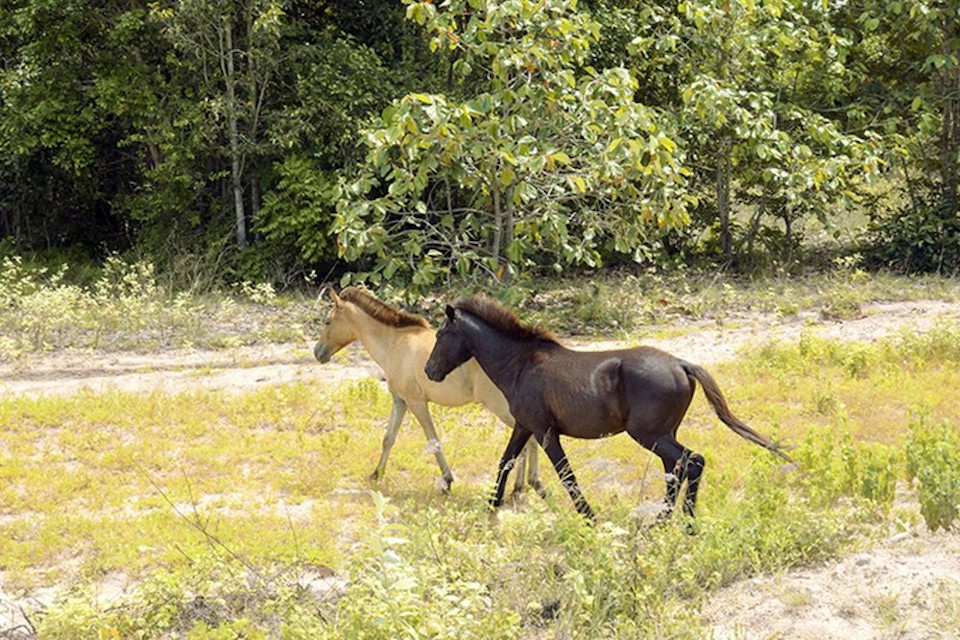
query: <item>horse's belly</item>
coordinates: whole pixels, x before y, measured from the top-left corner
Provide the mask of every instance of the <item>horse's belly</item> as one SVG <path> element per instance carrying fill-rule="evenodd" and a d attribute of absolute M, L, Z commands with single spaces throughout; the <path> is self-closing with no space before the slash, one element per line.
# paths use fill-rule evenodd
<path fill-rule="evenodd" d="M 589 439 L 603 438 L 620 433 L 625 430 L 625 422 L 614 407 L 607 408 L 594 406 L 585 410 L 575 411 L 555 411 L 554 416 L 561 434 L 576 438 Z"/>

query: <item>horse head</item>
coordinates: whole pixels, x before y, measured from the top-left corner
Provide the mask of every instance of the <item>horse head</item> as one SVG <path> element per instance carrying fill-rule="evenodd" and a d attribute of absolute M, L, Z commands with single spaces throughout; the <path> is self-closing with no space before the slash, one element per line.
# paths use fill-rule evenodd
<path fill-rule="evenodd" d="M 356 339 L 355 328 L 350 320 L 345 301 L 331 288 L 328 291 L 333 304 L 324 321 L 324 327 L 319 337 L 314 349 L 315 358 L 322 363 L 327 363 L 333 355 Z"/>
<path fill-rule="evenodd" d="M 464 330 L 464 323 L 461 311 L 450 305 L 446 305 L 446 319 L 436 335 L 436 341 L 425 367 L 425 373 L 430 380 L 437 382 L 444 380 L 448 374 L 471 358 L 472 354 Z"/>

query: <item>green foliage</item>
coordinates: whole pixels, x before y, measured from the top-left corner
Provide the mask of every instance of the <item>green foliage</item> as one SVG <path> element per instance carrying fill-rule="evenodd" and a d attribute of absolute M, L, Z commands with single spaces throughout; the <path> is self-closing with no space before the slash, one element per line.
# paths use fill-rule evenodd
<path fill-rule="evenodd" d="M 300 156 L 290 156 L 276 167 L 280 180 L 275 189 L 266 195 L 258 220 L 260 230 L 268 240 L 282 247 L 292 246 L 297 248 L 302 258 L 311 262 L 319 262 L 334 256 L 336 252 L 334 237 L 322 231 L 331 225 L 338 191 L 336 181 L 308 158 Z"/>
<path fill-rule="evenodd" d="M 900 474 L 900 454 L 896 448 L 878 443 L 856 442 L 851 437 L 845 416 L 841 414 L 835 426 L 820 429 L 812 428 L 808 430 L 804 443 L 793 454 L 800 466 L 801 483 L 808 498 L 816 504 L 824 506 L 831 504 L 842 498 L 866 501 L 870 505 L 887 512 L 892 505 L 895 495 L 896 482 Z"/>
<path fill-rule="evenodd" d="M 861 256 L 855 255 L 834 260 L 837 269 L 832 272 L 827 280 L 827 285 L 822 292 L 823 303 L 821 313 L 825 318 L 837 320 L 856 318 L 861 315 L 861 306 L 864 301 L 864 297 L 862 289 L 863 285 L 869 278 L 868 274 L 859 267 Z"/>
<path fill-rule="evenodd" d="M 438 410 L 435 414 L 458 479 L 452 494 L 440 496 L 429 486 L 435 470 L 418 431 L 408 422 L 395 447 L 389 476 L 373 493 L 368 482 L 390 404 L 389 395 L 375 377 L 331 387 L 323 375 L 314 383 L 261 388 L 239 396 L 198 390 L 182 394 L 86 393 L 67 398 L 5 398 L 0 404 L 0 500 L 8 510 L 0 525 L 0 555 L 4 560 L 4 591 L 34 590 L 56 581 L 77 585 L 31 616 L 42 637 L 253 637 L 335 638 L 456 637 L 692 638 L 707 635 L 697 609 L 719 586 L 754 574 L 816 563 L 846 551 L 852 540 L 886 530 L 901 458 L 918 480 L 922 498 L 945 512 L 947 482 L 956 467 L 956 430 L 915 424 L 905 451 L 878 423 L 881 405 L 917 405 L 925 388 L 940 385 L 960 354 L 956 329 L 946 325 L 930 334 L 902 336 L 872 345 L 804 338 L 800 344 L 746 354 L 723 372 L 724 388 L 737 389 L 736 406 L 769 424 L 797 409 L 799 425 L 785 421 L 778 438 L 795 443 L 796 468 L 738 439 L 697 428 L 707 409 L 699 399 L 692 407 L 684 437 L 708 456 L 697 535 L 688 535 L 682 515 L 653 529 L 633 510 L 638 500 L 661 500 L 662 480 L 639 470 L 658 461 L 627 438 L 573 444 L 568 449 L 586 490 L 601 506 L 599 523 L 589 527 L 574 511 L 552 475 L 548 500 L 527 496 L 491 515 L 485 503 L 502 433 L 491 438 L 492 419 L 477 407 Z M 761 282 L 750 295 L 711 279 L 688 278 L 688 291 L 669 278 L 623 280 L 624 292 L 599 277 L 596 283 L 543 292 L 539 305 L 561 307 L 570 327 L 587 322 L 566 302 L 583 289 L 604 302 L 586 313 L 620 318 L 604 308 L 630 306 L 661 320 L 686 308 L 710 315 L 722 304 L 772 309 L 781 301 L 784 283 Z M 149 267 L 115 261 L 82 292 L 107 291 L 110 299 L 136 300 L 154 288 Z M 21 299 L 45 284 L 13 260 L 0 290 L 5 299 Z M 832 402 L 833 425 L 820 426 L 799 397 L 818 376 Z M 281 305 L 272 288 L 241 282 L 232 304 Z M 98 581 L 115 570 L 131 577 L 126 593 L 106 601 Z M 857 415 L 852 382 L 885 398 Z M 816 309 L 819 280 L 798 296 L 798 306 Z M 302 572 L 329 578 L 327 588 L 303 588 Z M 715 297 L 696 303 L 702 288 Z"/>
<path fill-rule="evenodd" d="M 960 439 L 955 428 L 945 421 L 935 426 L 928 424 L 925 416 L 920 415 L 911 422 L 905 449 L 908 477 L 918 481 L 921 513 L 927 525 L 931 530 L 952 528 L 960 509 Z"/>
<path fill-rule="evenodd" d="M 872 220 L 861 248 L 869 263 L 905 270 L 952 272 L 957 258 L 960 126 L 957 6 L 944 0 L 865 1 L 853 3 L 751 0 L 494 2 L 468 0 L 304 4 L 287 0 L 163 0 L 146 4 L 7 0 L 0 10 L 0 233 L 19 252 L 77 246 L 94 258 L 133 247 L 158 265 L 215 253 L 240 279 L 326 268 L 341 258 L 347 271 L 374 272 L 385 280 L 412 281 L 421 292 L 443 280 L 502 281 L 533 266 L 556 269 L 640 260 L 672 265 L 718 254 L 745 267 L 791 266 L 813 223 L 832 226 L 844 211 L 863 210 Z M 234 232 L 253 244 L 256 259 L 238 249 Z"/>
<path fill-rule="evenodd" d="M 374 270 L 388 279 L 403 275 L 418 292 L 449 276 L 501 279 L 540 260 L 557 269 L 568 263 L 598 264 L 602 245 L 609 242 L 618 252 L 643 256 L 647 229 L 685 223 L 687 201 L 679 190 L 683 183 L 681 157 L 667 118 L 634 100 L 636 81 L 623 67 L 599 71 L 581 67 L 599 28 L 569 0 L 547 6 L 529 1 L 502 4 L 459 0 L 439 7 L 430 2 L 408 2 L 408 17 L 427 28 L 434 50 L 456 52 L 452 71 L 467 99 L 412 92 L 388 108 L 379 127 L 366 132 L 367 160 L 359 176 L 345 187 L 336 225 L 342 255 L 353 262 L 369 254 L 375 257 Z M 469 79 L 476 71 L 490 79 L 478 91 Z"/>
<path fill-rule="evenodd" d="M 860 183 L 878 172 L 880 148 L 870 131 L 856 135 L 845 131 L 844 122 L 822 116 L 822 104 L 834 101 L 842 89 L 849 42 L 832 23 L 828 5 L 788 1 L 771 2 L 694 0 L 677 4 L 643 3 L 634 18 L 638 33 L 630 47 L 637 76 L 654 77 L 669 69 L 667 96 L 679 116 L 680 142 L 694 171 L 691 188 L 706 204 L 707 214 L 694 218 L 717 233 L 725 259 L 736 249 L 748 255 L 755 241 L 765 238 L 761 226 L 766 218 L 780 221 L 785 229 L 780 253 L 789 254 L 799 222 L 814 219 L 829 225 L 832 209 L 851 204 Z M 734 212 L 750 217 L 740 238 L 734 238 Z"/>
<path fill-rule="evenodd" d="M 863 252 L 872 265 L 889 267 L 904 273 L 936 273 L 955 276 L 960 260 L 960 215 L 946 215 L 940 207 L 922 204 L 918 207 L 913 207 L 891 212 L 878 212 L 871 216 L 866 235 L 862 240 Z"/>
<path fill-rule="evenodd" d="M 197 557 L 186 569 L 174 571 L 157 571 L 107 609 L 98 606 L 96 595 L 81 589 L 69 594 L 38 617 L 37 632 L 41 637 L 67 640 L 80 637 L 119 638 L 137 637 L 142 638 L 180 637 L 196 639 L 217 639 L 285 637 L 317 637 L 321 626 L 310 613 L 317 606 L 297 584 L 297 568 L 261 571 L 236 559 L 225 559 L 211 553 Z"/>
<path fill-rule="evenodd" d="M 960 98 L 954 90 L 960 78 L 960 38 L 957 29 L 960 10 L 955 3 L 938 0 L 906 0 L 885 3 L 872 0 L 839 8 L 835 19 L 849 33 L 859 35 L 850 51 L 849 91 L 860 99 L 851 100 L 847 108 L 851 123 L 861 127 L 868 122 L 883 134 L 892 201 L 870 207 L 870 227 L 864 241 L 864 252 L 875 262 L 907 272 L 953 272 L 958 254 L 958 185 L 960 137 Z"/>
<path fill-rule="evenodd" d="M 434 638 L 515 638 L 519 617 L 515 612 L 494 607 L 490 586 L 478 576 L 456 565 L 458 558 L 438 557 L 432 562 L 422 556 L 422 548 L 411 549 L 410 531 L 405 525 L 396 521 L 397 513 L 380 493 L 374 492 L 373 497 L 376 508 L 377 526 L 365 540 L 365 547 L 354 556 L 350 572 L 354 577 L 344 599 L 336 604 L 336 621 L 327 632 L 332 637 L 350 637 L 378 639 L 429 637 Z M 430 517 L 441 518 L 439 512 Z"/>
<path fill-rule="evenodd" d="M 257 307 L 271 308 L 284 305 L 271 284 L 243 281 L 235 285 L 236 300 L 222 296 L 206 299 L 188 292 L 177 292 L 161 284 L 152 263 L 126 260 L 117 256 L 109 256 L 88 285 L 72 284 L 67 267 L 30 266 L 16 256 L 4 258 L 0 264 L 0 327 L 4 328 L 0 342 L 0 360 L 20 360 L 32 351 L 68 348 L 105 348 L 122 350 L 160 346 L 204 344 L 218 346 L 229 340 L 236 344 L 259 338 L 281 340 L 302 339 L 305 317 L 313 313 L 310 309 L 292 310 L 290 319 L 282 320 L 279 327 L 254 326 L 255 335 L 239 335 L 235 327 L 237 313 L 257 314 Z"/>
<path fill-rule="evenodd" d="M 825 368 L 837 368 L 847 376 L 855 378 L 864 378 L 878 371 L 907 368 L 910 372 L 941 364 L 953 365 L 960 361 L 960 350 L 957 345 L 960 338 L 960 331 L 953 323 L 944 323 L 934 327 L 931 331 L 918 334 L 910 331 L 879 340 L 872 344 L 843 342 L 821 338 L 811 333 L 802 333 L 798 341 L 792 345 L 773 343 L 766 345 L 754 352 L 753 357 L 759 367 L 766 368 L 786 368 L 802 370 L 811 375 L 822 373 Z"/>

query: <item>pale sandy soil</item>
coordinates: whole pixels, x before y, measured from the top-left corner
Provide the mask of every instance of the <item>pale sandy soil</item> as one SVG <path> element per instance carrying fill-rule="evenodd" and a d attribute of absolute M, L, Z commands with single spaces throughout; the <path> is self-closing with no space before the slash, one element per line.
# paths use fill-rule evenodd
<path fill-rule="evenodd" d="M 200 388 L 239 393 L 270 385 L 286 384 L 304 380 L 337 382 L 364 376 L 380 376 L 380 370 L 357 345 L 352 345 L 331 363 L 322 366 L 313 359 L 311 342 L 252 346 L 212 351 L 194 350 L 174 350 L 152 353 L 60 352 L 30 355 L 24 362 L 0 363 L 0 397 L 8 395 L 72 394 L 82 390 L 98 392 L 114 389 L 135 392 L 180 392 Z M 753 314 L 730 318 L 724 326 L 712 321 L 680 321 L 669 326 L 651 326 L 639 338 L 630 342 L 568 340 L 568 345 L 582 349 L 612 348 L 634 343 L 656 346 L 692 362 L 710 364 L 732 359 L 742 347 L 772 341 L 795 342 L 803 332 L 833 339 L 870 341 L 905 332 L 926 332 L 939 322 L 960 322 L 960 303 L 936 301 L 875 303 L 863 308 L 861 318 L 841 321 L 824 321 L 812 312 L 782 319 L 772 314 Z"/>
<path fill-rule="evenodd" d="M 822 566 L 751 578 L 725 587 L 704 606 L 702 618 L 717 638 L 960 638 L 960 537 L 955 533 L 929 534 L 922 524 L 910 531 L 890 536 L 876 546 Z M 120 390 L 139 393 L 176 393 L 200 388 L 236 392 L 251 391 L 261 387 L 306 381 L 334 383 L 367 376 L 381 377 L 379 369 L 358 346 L 350 346 L 333 362 L 322 366 L 313 359 L 311 343 L 256 346 L 216 351 L 184 350 L 147 354 L 72 352 L 34 355 L 19 363 L 0 363 L 0 397 L 54 395 Z M 842 321 L 824 320 L 812 313 L 788 318 L 758 314 L 729 319 L 723 327 L 714 322 L 698 321 L 651 328 L 635 342 L 661 347 L 695 363 L 711 364 L 734 358 L 740 348 L 772 341 L 795 342 L 803 332 L 834 339 L 870 341 L 904 333 L 928 331 L 939 323 L 960 324 L 960 303 L 922 301 L 874 304 L 864 308 L 860 318 Z M 16 603 L 0 591 L 0 638 L 17 623 Z M 573 347 L 590 349 L 624 346 L 622 342 L 568 341 Z"/>

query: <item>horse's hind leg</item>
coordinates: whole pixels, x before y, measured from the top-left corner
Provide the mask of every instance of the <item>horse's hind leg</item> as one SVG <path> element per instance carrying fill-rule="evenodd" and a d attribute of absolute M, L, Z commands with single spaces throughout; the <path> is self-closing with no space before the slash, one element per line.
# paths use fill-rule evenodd
<path fill-rule="evenodd" d="M 533 443 L 528 443 L 525 449 L 527 461 L 527 482 L 540 496 L 546 498 L 546 493 L 545 488 L 539 478 L 539 456 L 537 446 Z"/>
<path fill-rule="evenodd" d="M 393 406 L 383 441 L 381 455 L 377 467 L 371 475 L 371 479 L 375 481 L 382 479 L 389 454 L 396 439 L 398 430 L 401 424 L 407 408 L 406 402 L 398 396 L 393 395 Z"/>
<path fill-rule="evenodd" d="M 658 517 L 658 521 L 664 521 L 672 514 L 680 491 L 682 480 L 681 475 L 678 471 L 677 464 L 682 455 L 683 449 L 674 438 L 668 436 L 660 439 L 649 448 L 661 458 L 664 469 L 664 476 L 666 487 L 664 502 L 665 507 Z"/>
<path fill-rule="evenodd" d="M 705 464 L 705 460 L 702 455 L 686 449 L 683 456 L 678 464 L 682 469 L 682 480 L 686 480 L 687 484 L 687 488 L 684 503 L 684 511 L 689 517 L 694 517 L 699 483 Z"/>
<path fill-rule="evenodd" d="M 449 490 L 454 478 L 451 470 L 446 460 L 430 413 L 426 402 L 418 402 L 411 402 L 409 406 L 411 411 L 420 423 L 424 431 L 427 440 L 428 448 L 433 451 L 442 472 L 442 482 L 441 491 L 446 492 Z"/>
<path fill-rule="evenodd" d="M 515 466 L 514 489 L 514 493 L 519 494 L 524 490 L 527 467 L 527 453 L 529 449 L 529 440 L 528 443 L 517 459 Z"/>
<path fill-rule="evenodd" d="M 525 487 L 525 483 L 535 490 L 541 497 L 545 496 L 544 488 L 539 479 L 538 460 L 538 453 L 536 444 L 532 442 L 528 442 L 523 451 L 519 456 L 516 466 L 516 473 L 514 485 L 514 493 L 521 493 Z"/>
<path fill-rule="evenodd" d="M 595 521 L 595 514 L 583 496 L 574 474 L 560 443 L 558 435 L 549 431 L 544 434 L 537 434 L 537 440 L 545 451 L 553 464 L 563 485 L 573 501 L 578 512 L 591 521 Z"/>
<path fill-rule="evenodd" d="M 665 510 L 661 515 L 661 520 L 666 519 L 672 512 L 677 500 L 681 486 L 686 481 L 687 487 L 683 507 L 686 514 L 692 518 L 694 515 L 699 483 L 705 464 L 703 456 L 684 447 L 672 435 L 660 437 L 650 449 L 658 454 L 663 462 L 666 482 Z"/>
<path fill-rule="evenodd" d="M 672 513 L 679 495 L 682 483 L 687 477 L 686 469 L 688 465 L 688 457 L 692 453 L 681 445 L 671 433 L 659 438 L 651 444 L 646 443 L 636 438 L 639 442 L 661 458 L 665 474 L 666 491 L 664 499 L 665 508 L 658 517 L 658 521 L 665 521 Z M 694 501 L 696 495 L 694 490 Z"/>

